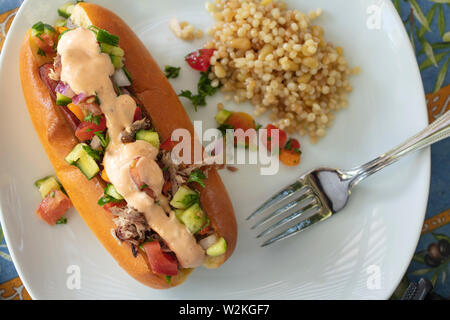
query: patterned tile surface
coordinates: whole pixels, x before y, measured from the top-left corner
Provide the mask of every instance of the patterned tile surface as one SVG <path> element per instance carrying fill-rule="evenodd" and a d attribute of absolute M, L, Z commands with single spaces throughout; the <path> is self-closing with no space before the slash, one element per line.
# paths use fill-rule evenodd
<path fill-rule="evenodd" d="M 430 122 L 434 121 L 439 115 L 450 109 L 450 82 L 447 70 L 450 57 L 450 34 L 446 21 L 450 19 L 450 10 L 448 1 L 424 0 L 411 0 L 407 1 L 393 0 L 394 4 L 399 12 L 414 45 L 427 95 L 428 111 Z M 435 291 L 442 296 L 450 298 L 450 259 L 448 253 L 450 242 L 450 196 L 449 192 L 450 174 L 450 138 L 437 144 L 432 147 L 432 174 L 429 201 L 421 239 L 412 262 L 399 289 L 402 289 L 409 280 L 417 280 L 421 277 L 428 277 L 435 286 Z M 19 278 L 12 262 L 0 226 L 0 299 L 31 299 Z M 2 47 L 7 32 L 22 0 L 0 0 L 0 51 Z M 394 296 L 400 296 L 402 290 L 398 290 Z"/>

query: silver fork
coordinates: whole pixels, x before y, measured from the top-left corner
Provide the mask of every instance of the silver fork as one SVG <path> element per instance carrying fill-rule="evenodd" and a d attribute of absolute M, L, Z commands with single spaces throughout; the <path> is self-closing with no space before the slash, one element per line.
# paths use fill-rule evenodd
<path fill-rule="evenodd" d="M 273 221 L 274 223 L 258 234 L 257 238 L 269 237 L 261 246 L 266 246 L 296 234 L 318 222 L 325 220 L 343 209 L 346 205 L 353 188 L 366 178 L 386 167 L 408 154 L 421 149 L 446 138 L 450 136 L 450 110 L 425 129 L 394 149 L 359 167 L 347 171 L 328 168 L 321 168 L 313 170 L 303 175 L 294 182 L 269 199 L 247 218 L 248 220 L 261 216 L 265 211 L 269 214 L 252 226 L 251 229 L 256 229 Z M 286 228 L 286 224 L 293 225 Z M 274 210 L 269 212 L 268 208 Z"/>

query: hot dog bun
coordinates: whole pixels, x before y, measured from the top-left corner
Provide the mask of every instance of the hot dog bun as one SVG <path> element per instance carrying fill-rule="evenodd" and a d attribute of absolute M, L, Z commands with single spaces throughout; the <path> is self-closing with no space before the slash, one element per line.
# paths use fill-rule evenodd
<path fill-rule="evenodd" d="M 57 175 L 77 210 L 102 244 L 116 260 L 132 277 L 146 285 L 159 289 L 172 287 L 181 284 L 192 270 L 183 268 L 177 276 L 172 277 L 170 285 L 163 276 L 152 273 L 144 254 L 140 251 L 135 259 L 129 245 L 120 242 L 111 235 L 115 228 L 111 214 L 98 206 L 97 201 L 102 196 L 105 184 L 98 176 L 89 181 L 76 167 L 67 164 L 64 158 L 78 142 L 71 127 L 67 122 L 59 107 L 55 103 L 39 74 L 39 66 L 33 56 L 29 43 L 30 30 L 26 36 L 20 51 L 20 71 L 22 87 L 32 122 Z M 109 10 L 97 5 L 88 3 L 78 3 L 73 13 L 73 20 L 83 27 L 94 25 L 120 37 L 120 45 L 125 51 L 125 65 L 133 79 L 132 90 L 142 103 L 146 111 L 163 140 L 169 138 L 173 130 L 181 128 L 194 132 L 192 124 L 172 87 L 144 45 L 123 20 Z M 200 203 L 218 234 L 225 238 L 228 246 L 226 254 L 215 258 L 207 257 L 204 264 L 207 268 L 216 268 L 227 260 L 235 248 L 237 236 L 237 227 L 232 205 L 225 188 L 216 170 L 211 168 L 205 181 L 206 187 L 200 191 Z"/>

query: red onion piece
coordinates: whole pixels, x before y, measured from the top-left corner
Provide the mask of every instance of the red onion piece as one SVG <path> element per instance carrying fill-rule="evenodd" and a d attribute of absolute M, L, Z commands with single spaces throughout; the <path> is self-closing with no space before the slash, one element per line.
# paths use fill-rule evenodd
<path fill-rule="evenodd" d="M 126 87 L 131 86 L 131 83 L 128 78 L 126 74 L 123 69 L 120 69 L 116 70 L 113 76 L 113 78 L 118 86 L 121 87 Z"/>
<path fill-rule="evenodd" d="M 80 93 L 80 94 L 73 96 L 72 101 L 73 103 L 77 105 L 78 104 L 85 100 L 87 97 L 87 95 L 83 93 Z"/>
<path fill-rule="evenodd" d="M 57 86 L 56 88 L 56 92 L 57 92 L 64 95 L 65 96 L 71 98 L 75 96 L 75 94 L 68 84 L 64 83 L 65 82 L 60 81 Z"/>
<path fill-rule="evenodd" d="M 207 249 L 213 245 L 218 241 L 218 238 L 216 234 L 213 234 L 199 241 L 200 246 L 202 246 L 202 248 L 206 250 Z"/>

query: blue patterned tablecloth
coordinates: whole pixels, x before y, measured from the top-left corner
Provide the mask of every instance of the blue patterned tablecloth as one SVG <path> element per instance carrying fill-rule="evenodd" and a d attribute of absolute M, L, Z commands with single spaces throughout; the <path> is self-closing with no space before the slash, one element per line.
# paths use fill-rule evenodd
<path fill-rule="evenodd" d="M 450 19 L 449 0 L 393 0 L 414 45 L 427 97 L 430 122 L 450 108 L 450 84 L 447 70 L 450 57 L 450 33 L 448 27 Z M 450 245 L 450 197 L 449 193 L 450 177 L 450 138 L 433 146 L 431 154 L 432 158 L 430 196 L 422 235 L 414 257 L 403 280 L 392 298 L 399 298 L 410 281 L 416 281 L 423 277 L 431 280 L 435 287 L 435 292 L 439 295 L 450 298 L 450 261 L 449 257 Z M 29 299 L 29 295 L 23 287 L 12 262 L 0 226 L 0 299 Z M 0 51 L 10 23 L 23 0 L 0 0 Z"/>

